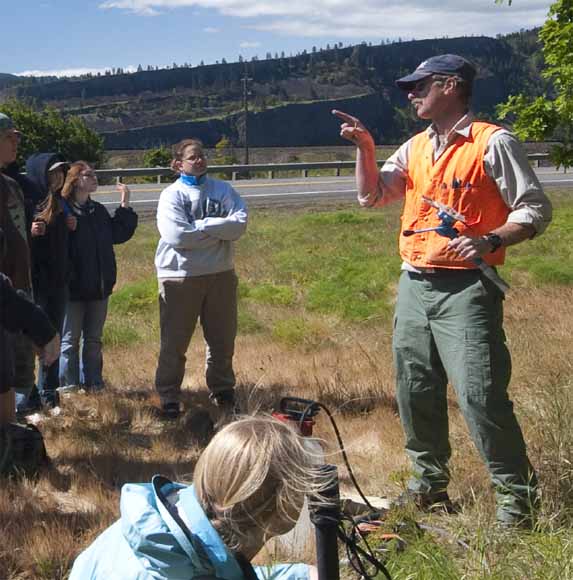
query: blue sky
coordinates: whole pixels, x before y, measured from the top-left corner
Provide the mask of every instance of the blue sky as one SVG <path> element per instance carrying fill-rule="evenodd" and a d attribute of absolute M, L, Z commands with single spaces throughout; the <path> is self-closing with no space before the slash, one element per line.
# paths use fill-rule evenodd
<path fill-rule="evenodd" d="M 366 41 L 376 44 L 383 39 L 403 39 L 485 34 L 491 36 L 543 24 L 551 0 L 513 0 L 512 4 L 496 5 L 493 0 L 366 0 L 351 2 L 347 0 L 2 0 L 8 5 L 3 14 L 3 29 L 0 38 L 0 72 L 19 74 L 30 72 L 45 74 L 80 72 L 151 65 L 160 66 L 190 62 L 193 66 L 203 61 L 208 64 L 224 58 L 230 62 L 238 59 L 239 53 L 248 60 L 254 55 L 264 58 L 267 52 L 288 54 L 341 42 L 345 45 Z"/>

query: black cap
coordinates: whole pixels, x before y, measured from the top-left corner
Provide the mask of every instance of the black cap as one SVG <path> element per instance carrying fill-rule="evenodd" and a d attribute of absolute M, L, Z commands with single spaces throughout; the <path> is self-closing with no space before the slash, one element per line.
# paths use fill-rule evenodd
<path fill-rule="evenodd" d="M 445 54 L 432 57 L 424 61 L 418 66 L 414 72 L 397 80 L 396 85 L 403 90 L 411 90 L 417 82 L 426 78 L 434 74 L 438 74 L 448 76 L 458 76 L 471 84 L 476 74 L 476 68 L 468 61 L 460 56 L 452 54 Z"/>

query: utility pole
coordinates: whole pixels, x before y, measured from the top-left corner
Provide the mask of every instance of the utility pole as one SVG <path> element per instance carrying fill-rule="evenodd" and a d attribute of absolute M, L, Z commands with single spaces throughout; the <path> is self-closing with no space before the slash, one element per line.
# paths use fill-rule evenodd
<path fill-rule="evenodd" d="M 248 135 L 248 98 L 249 94 L 248 87 L 248 83 L 254 79 L 248 77 L 246 70 L 244 75 L 241 79 L 243 86 L 243 96 L 244 118 L 244 161 L 245 165 L 249 165 Z"/>

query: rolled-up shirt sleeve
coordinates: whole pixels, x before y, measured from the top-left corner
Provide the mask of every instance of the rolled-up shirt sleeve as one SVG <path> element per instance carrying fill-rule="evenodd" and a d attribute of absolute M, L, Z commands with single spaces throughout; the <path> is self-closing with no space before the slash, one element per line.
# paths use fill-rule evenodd
<path fill-rule="evenodd" d="M 491 138 L 484 156 L 484 167 L 486 172 L 496 183 L 501 196 L 510 210 L 507 222 L 533 226 L 536 234 L 540 234 L 546 229 L 552 218 L 552 206 L 530 164 L 524 149 L 516 137 L 506 130 L 499 130 Z"/>
<path fill-rule="evenodd" d="M 363 207 L 380 207 L 403 198 L 406 190 L 408 161 L 409 157 L 411 139 L 398 148 L 384 163 L 379 172 L 376 191 L 363 195 L 358 195 L 359 204 Z"/>

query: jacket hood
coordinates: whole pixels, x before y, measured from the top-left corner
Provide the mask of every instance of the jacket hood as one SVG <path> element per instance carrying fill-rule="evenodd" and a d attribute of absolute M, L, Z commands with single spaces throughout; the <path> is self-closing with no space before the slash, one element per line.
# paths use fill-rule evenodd
<path fill-rule="evenodd" d="M 243 575 L 237 561 L 227 549 L 210 523 L 197 500 L 193 488 L 173 483 L 161 476 L 155 476 L 151 484 L 126 484 L 122 489 L 120 506 L 122 535 L 139 561 L 149 572 L 153 571 L 160 572 L 162 578 L 190 578 L 196 575 L 213 575 L 222 580 L 241 580 Z M 170 504 L 166 497 L 175 492 L 180 493 L 176 510 Z M 189 526 L 189 529 L 177 513 L 182 511 Z"/>
<path fill-rule="evenodd" d="M 48 170 L 55 162 L 64 162 L 65 158 L 60 153 L 40 153 L 30 156 L 26 162 L 26 172 L 27 176 L 34 184 L 44 198 L 48 193 Z"/>

